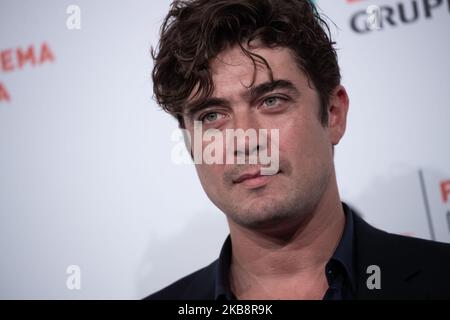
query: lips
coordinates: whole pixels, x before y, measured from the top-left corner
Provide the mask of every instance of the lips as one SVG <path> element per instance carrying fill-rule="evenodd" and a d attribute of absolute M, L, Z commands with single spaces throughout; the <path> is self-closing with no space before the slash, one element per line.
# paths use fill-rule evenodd
<path fill-rule="evenodd" d="M 267 184 L 272 178 L 274 176 L 281 172 L 282 171 L 280 171 L 273 175 L 262 175 L 260 174 L 260 170 L 255 171 L 247 172 L 241 175 L 236 179 L 232 181 L 236 184 L 243 185 L 245 188 L 252 189 L 261 187 Z"/>
<path fill-rule="evenodd" d="M 259 169 L 257 172 L 253 173 L 247 173 L 240 175 L 237 179 L 232 182 L 236 183 L 240 183 L 246 180 L 256 178 L 261 176 L 260 173 Z"/>

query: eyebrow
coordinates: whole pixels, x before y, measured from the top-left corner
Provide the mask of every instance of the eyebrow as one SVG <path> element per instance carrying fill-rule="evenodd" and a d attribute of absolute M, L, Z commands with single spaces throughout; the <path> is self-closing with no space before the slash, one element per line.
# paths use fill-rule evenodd
<path fill-rule="evenodd" d="M 277 89 L 282 89 L 290 91 L 295 97 L 301 94 L 291 81 L 283 79 L 278 79 L 280 80 L 268 81 L 260 84 L 254 87 L 251 87 L 248 91 L 244 92 L 242 96 L 249 100 L 252 103 L 260 97 L 265 94 L 273 91 Z M 187 104 L 185 115 L 191 120 L 196 113 L 202 110 L 212 106 L 216 106 L 229 107 L 230 105 L 229 101 L 225 99 L 221 98 L 213 97 L 209 97 L 197 103 Z"/>
<path fill-rule="evenodd" d="M 278 80 L 270 81 L 262 83 L 252 88 L 247 92 L 244 95 L 249 97 L 249 100 L 253 102 L 255 100 L 265 94 L 273 91 L 277 89 L 282 89 L 290 91 L 293 95 L 297 96 L 300 94 L 298 90 L 292 82 L 288 80 L 280 79 Z"/>
<path fill-rule="evenodd" d="M 221 98 L 211 97 L 203 100 L 197 103 L 188 104 L 186 108 L 187 111 L 185 113 L 187 117 L 191 120 L 196 113 L 204 109 L 206 109 L 212 106 L 217 106 L 228 107 L 230 103 L 226 100 Z"/>

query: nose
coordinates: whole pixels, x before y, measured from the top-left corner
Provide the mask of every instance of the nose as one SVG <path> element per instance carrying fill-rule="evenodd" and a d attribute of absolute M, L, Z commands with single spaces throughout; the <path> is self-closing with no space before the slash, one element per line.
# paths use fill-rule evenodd
<path fill-rule="evenodd" d="M 244 163 L 247 156 L 250 163 L 257 163 L 258 159 L 257 156 L 262 146 L 259 142 L 259 134 L 260 124 L 258 120 L 250 110 L 246 110 L 235 115 L 234 122 L 234 127 L 232 141 L 234 146 L 233 151 L 234 157 L 238 159 L 237 163 Z M 229 142 L 232 142 L 228 139 Z"/>
<path fill-rule="evenodd" d="M 238 143 L 234 151 L 234 156 L 237 158 L 241 158 L 245 159 L 245 157 L 255 157 L 257 160 L 257 156 L 260 149 L 259 143 L 253 144 L 247 141 L 243 147 L 240 147 L 239 142 Z"/>

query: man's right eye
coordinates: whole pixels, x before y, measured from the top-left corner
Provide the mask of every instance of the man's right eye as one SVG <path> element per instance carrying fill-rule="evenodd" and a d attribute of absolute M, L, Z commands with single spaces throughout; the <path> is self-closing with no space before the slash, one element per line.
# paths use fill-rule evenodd
<path fill-rule="evenodd" d="M 209 112 L 199 117 L 199 120 L 204 123 L 213 122 L 218 120 L 225 116 L 224 115 L 217 112 Z"/>

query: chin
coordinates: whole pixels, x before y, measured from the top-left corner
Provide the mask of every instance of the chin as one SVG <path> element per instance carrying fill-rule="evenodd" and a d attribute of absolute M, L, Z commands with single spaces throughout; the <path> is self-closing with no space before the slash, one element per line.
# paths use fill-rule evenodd
<path fill-rule="evenodd" d="M 281 224 L 295 220 L 298 214 L 298 210 L 286 210 L 285 206 L 278 203 L 272 199 L 267 199 L 267 201 L 263 201 L 259 200 L 260 202 L 249 206 L 245 208 L 241 208 L 234 211 L 229 216 L 236 224 L 249 229 L 264 229 L 278 226 Z"/>
<path fill-rule="evenodd" d="M 229 210 L 223 212 L 228 212 L 227 216 L 236 224 L 248 229 L 275 234 L 287 235 L 296 230 L 301 224 L 309 219 L 312 212 L 314 202 L 309 197 L 308 201 L 304 198 L 296 194 L 286 197 L 276 197 L 270 196 L 253 200 L 246 203 L 243 206 L 235 205 Z"/>

